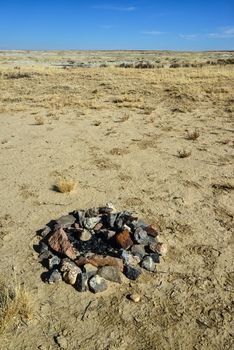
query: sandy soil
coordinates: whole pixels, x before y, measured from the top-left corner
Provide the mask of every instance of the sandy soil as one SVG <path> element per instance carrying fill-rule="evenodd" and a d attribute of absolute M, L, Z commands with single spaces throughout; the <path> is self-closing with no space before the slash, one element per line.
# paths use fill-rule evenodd
<path fill-rule="evenodd" d="M 59 349 L 53 337 L 62 332 L 67 340 L 69 350 L 140 350 L 173 349 L 216 350 L 233 348 L 233 296 L 234 288 L 233 243 L 234 190 L 229 184 L 234 179 L 234 144 L 233 91 L 234 71 L 231 65 L 196 68 L 161 69 L 143 70 L 111 68 L 65 70 L 37 65 L 14 69 L 13 64 L 0 64 L 0 165 L 0 239 L 1 273 L 11 280 L 14 273 L 27 290 L 33 306 L 32 318 L 28 322 L 12 323 L 0 338 L 0 349 Z M 35 232 L 49 221 L 73 210 L 103 204 L 111 200 L 117 208 L 133 211 L 148 222 L 160 224 L 162 230 L 161 241 L 169 243 L 169 252 L 161 261 L 156 274 L 145 273 L 136 283 L 127 281 L 120 285 L 113 285 L 103 294 L 80 293 L 65 283 L 49 285 L 42 282 L 41 275 L 45 270 L 39 263 L 33 247 L 39 241 Z M 78 182 L 77 191 L 71 194 L 63 194 L 53 191 L 53 185 L 62 177 L 72 178 Z M 131 291 L 141 294 L 141 302 L 136 304 L 125 298 Z M 200 136 L 194 141 L 186 139 L 187 131 L 199 130 Z M 191 150 L 191 156 L 184 158 L 178 158 L 178 150 Z M 14 77 L 17 72 L 28 72 L 26 77 Z M 42 125 L 37 125 L 38 116 Z"/>

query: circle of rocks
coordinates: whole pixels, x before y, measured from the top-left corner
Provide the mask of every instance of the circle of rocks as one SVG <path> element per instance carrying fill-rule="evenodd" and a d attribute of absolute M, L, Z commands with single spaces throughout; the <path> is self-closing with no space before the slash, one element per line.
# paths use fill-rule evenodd
<path fill-rule="evenodd" d="M 145 223 L 144 221 L 139 219 L 130 212 L 124 211 L 117 212 L 111 202 L 104 205 L 106 206 L 84 210 L 76 210 L 70 213 L 48 223 L 44 229 L 39 231 L 39 234 L 42 238 L 38 244 L 39 260 L 49 270 L 46 274 L 45 281 L 49 283 L 56 283 L 63 280 L 67 283 L 72 285 L 80 292 L 90 291 L 96 293 L 106 290 L 110 282 L 121 283 L 121 278 L 122 272 L 129 280 L 136 280 L 141 274 L 143 269 L 147 270 L 151 272 L 156 272 L 156 266 L 160 261 L 160 256 L 165 250 L 165 245 L 158 241 L 159 228 Z"/>

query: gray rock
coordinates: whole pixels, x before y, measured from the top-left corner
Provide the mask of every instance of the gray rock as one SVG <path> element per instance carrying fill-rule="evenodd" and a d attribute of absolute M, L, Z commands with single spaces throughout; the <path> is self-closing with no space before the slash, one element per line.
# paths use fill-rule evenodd
<path fill-rule="evenodd" d="M 132 254 L 137 256 L 141 259 L 146 255 L 145 248 L 146 247 L 142 244 L 134 244 L 131 248 L 131 252 Z"/>
<path fill-rule="evenodd" d="M 81 241 L 89 241 L 91 239 L 92 235 L 88 230 L 85 229 L 80 233 L 79 238 Z"/>
<path fill-rule="evenodd" d="M 140 259 L 141 260 L 138 256 L 135 255 L 135 256 L 123 249 L 119 250 L 121 251 L 120 256 L 123 260 L 125 265 L 128 265 L 135 266 L 140 263 Z"/>
<path fill-rule="evenodd" d="M 89 278 L 97 274 L 98 269 L 97 267 L 92 265 L 93 264 L 85 264 L 84 266 L 84 270 L 88 278 Z"/>
<path fill-rule="evenodd" d="M 138 267 L 133 267 L 129 265 L 125 265 L 127 266 L 124 266 L 124 273 L 126 277 L 132 280 L 136 280 L 141 274 L 142 273 L 140 268 Z"/>
<path fill-rule="evenodd" d="M 115 236 L 116 232 L 112 230 L 101 230 L 100 232 L 104 238 L 108 240 Z"/>
<path fill-rule="evenodd" d="M 46 243 L 42 242 L 39 243 L 38 252 L 41 254 L 49 250 L 48 245 Z"/>
<path fill-rule="evenodd" d="M 40 232 L 40 236 L 43 238 L 45 238 L 48 234 L 52 232 L 51 228 L 47 226 Z"/>
<path fill-rule="evenodd" d="M 58 256 L 54 255 L 52 256 L 48 259 L 48 263 L 49 269 L 53 269 L 53 268 L 58 266 L 60 264 L 61 260 Z"/>
<path fill-rule="evenodd" d="M 114 266 L 103 266 L 105 267 L 101 267 L 98 271 L 98 275 L 107 280 L 110 281 L 118 283 L 122 283 L 121 282 L 120 272 L 118 268 Z"/>
<path fill-rule="evenodd" d="M 115 227 L 115 223 L 117 218 L 117 214 L 110 214 L 107 218 L 107 223 L 109 227 L 113 229 Z"/>
<path fill-rule="evenodd" d="M 39 261 L 41 262 L 48 259 L 52 257 L 54 255 L 50 252 L 52 251 L 46 250 L 44 252 L 39 255 Z"/>
<path fill-rule="evenodd" d="M 76 218 L 72 215 L 63 215 L 65 216 L 61 216 L 58 220 L 57 218 L 55 228 L 61 227 L 64 228 L 68 228 L 72 226 L 72 224 L 74 224 L 76 220 Z"/>
<path fill-rule="evenodd" d="M 98 275 L 94 275 L 96 276 L 91 277 L 89 281 L 89 287 L 90 289 L 93 293 L 97 293 L 105 291 L 107 288 L 108 287 L 107 282 L 105 279 Z"/>
<path fill-rule="evenodd" d="M 92 230 L 96 225 L 96 224 L 100 222 L 101 218 L 99 217 L 88 217 L 84 219 L 84 223 L 83 223 L 85 228 L 89 230 Z"/>
<path fill-rule="evenodd" d="M 147 255 L 149 256 L 145 256 L 142 261 L 141 264 L 142 267 L 147 270 L 153 272 L 155 271 L 156 266 L 151 256 Z"/>
<path fill-rule="evenodd" d="M 56 269 L 54 270 L 52 270 L 48 279 L 48 283 L 50 284 L 57 283 L 61 281 L 62 281 L 62 277 L 60 272 Z"/>
<path fill-rule="evenodd" d="M 75 285 L 76 289 L 80 292 L 84 292 L 88 290 L 88 277 L 86 273 L 81 273 L 77 275 L 76 283 Z"/>
<path fill-rule="evenodd" d="M 147 224 L 142 220 L 136 220 L 132 222 L 133 227 L 134 225 L 134 229 L 140 228 L 139 227 L 144 229 L 145 228 L 149 225 Z"/>
<path fill-rule="evenodd" d="M 140 227 L 136 229 L 134 234 L 134 238 L 137 243 L 145 245 L 149 243 L 150 240 L 148 234 L 147 236 L 147 232 L 145 231 Z"/>

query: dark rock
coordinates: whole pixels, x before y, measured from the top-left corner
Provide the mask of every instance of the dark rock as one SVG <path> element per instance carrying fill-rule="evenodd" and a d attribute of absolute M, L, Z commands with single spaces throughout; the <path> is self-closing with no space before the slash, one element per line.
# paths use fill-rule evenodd
<path fill-rule="evenodd" d="M 49 275 L 48 280 L 47 280 L 49 284 L 57 283 L 61 281 L 62 281 L 62 277 L 60 272 L 56 269 L 54 270 L 52 270 Z"/>
<path fill-rule="evenodd" d="M 54 267 L 58 267 L 58 264 L 59 266 L 61 260 L 58 256 L 54 255 L 52 256 L 48 259 L 48 265 L 49 269 L 53 269 Z"/>
<path fill-rule="evenodd" d="M 81 273 L 77 275 L 77 277 L 75 285 L 76 289 L 81 292 L 84 292 L 88 290 L 88 277 L 86 273 Z"/>
<path fill-rule="evenodd" d="M 145 269 L 152 272 L 155 271 L 156 266 L 151 256 L 148 255 L 144 257 L 141 263 L 141 266 Z"/>
<path fill-rule="evenodd" d="M 145 230 L 144 230 L 140 227 L 136 229 L 134 234 L 134 238 L 137 243 L 145 245 L 149 243 L 151 239 L 150 239 Z"/>
<path fill-rule="evenodd" d="M 61 228 L 59 228 L 59 229 L 55 231 L 48 241 L 49 246 L 55 251 L 72 259 L 74 259 L 76 258 L 76 254 L 71 244 L 65 231 Z"/>
<path fill-rule="evenodd" d="M 105 291 L 107 288 L 108 287 L 107 282 L 106 280 L 98 275 L 91 277 L 89 281 L 89 286 L 90 290 L 94 293 L 97 293 Z"/>
<path fill-rule="evenodd" d="M 101 267 L 98 271 L 98 275 L 102 277 L 107 280 L 118 283 L 122 283 L 121 282 L 120 272 L 118 268 L 114 266 L 103 266 L 105 267 Z"/>
<path fill-rule="evenodd" d="M 43 238 L 45 238 L 48 234 L 52 232 L 51 228 L 47 226 L 40 232 L 40 236 Z"/>
<path fill-rule="evenodd" d="M 131 248 L 131 250 L 132 254 L 137 256 L 142 259 L 146 254 L 145 247 L 143 244 L 134 244 Z"/>
<path fill-rule="evenodd" d="M 129 231 L 126 228 L 125 230 L 117 234 L 116 234 L 115 238 L 117 243 L 121 248 L 126 249 L 130 248 L 133 244 L 133 242 L 130 235 Z"/>
<path fill-rule="evenodd" d="M 80 226 L 81 227 L 85 226 L 83 225 L 85 217 L 85 212 L 84 210 L 80 210 L 78 211 L 73 211 L 72 214 L 76 219 L 77 222 Z"/>
<path fill-rule="evenodd" d="M 46 250 L 44 252 L 39 255 L 39 261 L 41 262 L 48 259 L 52 257 L 54 255 L 50 252 L 52 251 Z"/>
<path fill-rule="evenodd" d="M 136 280 L 141 274 L 142 273 L 140 268 L 136 267 L 132 267 L 132 266 L 127 265 L 125 266 L 124 267 L 124 273 L 126 277 L 132 280 Z"/>
<path fill-rule="evenodd" d="M 69 228 L 75 223 L 76 219 L 73 215 L 65 215 L 63 216 L 62 216 L 58 219 L 56 221 L 56 228 L 60 227 L 63 228 Z"/>
<path fill-rule="evenodd" d="M 157 253 L 151 253 L 150 256 L 152 259 L 154 263 L 160 263 L 160 255 Z"/>
<path fill-rule="evenodd" d="M 40 242 L 39 245 L 38 249 L 38 253 L 41 254 L 47 251 L 49 250 L 47 249 L 49 249 L 47 244 L 44 242 Z"/>

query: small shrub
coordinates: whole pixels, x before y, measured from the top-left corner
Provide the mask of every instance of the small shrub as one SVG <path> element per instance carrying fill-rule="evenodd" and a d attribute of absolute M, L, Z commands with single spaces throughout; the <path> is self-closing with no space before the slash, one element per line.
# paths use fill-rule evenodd
<path fill-rule="evenodd" d="M 191 140 L 195 141 L 200 135 L 200 133 L 196 130 L 191 132 L 188 131 L 187 134 L 187 138 L 186 136 L 187 140 Z"/>
<path fill-rule="evenodd" d="M 17 322 L 24 321 L 30 318 L 32 313 L 29 297 L 27 293 L 24 288 L 18 285 L 11 285 L 2 278 L 0 278 L 0 335 L 10 326 Z"/>
<path fill-rule="evenodd" d="M 34 117 L 35 121 L 35 124 L 38 125 L 44 125 L 45 123 L 44 118 L 41 116 L 36 116 Z"/>
<path fill-rule="evenodd" d="M 177 153 L 178 157 L 181 158 L 186 158 L 190 156 L 191 155 L 191 151 L 190 151 L 183 149 L 184 150 L 179 150 Z"/>
<path fill-rule="evenodd" d="M 54 187 L 54 190 L 61 193 L 69 193 L 75 190 L 77 186 L 77 182 L 71 179 L 63 179 L 59 181 L 58 182 Z"/>
<path fill-rule="evenodd" d="M 23 72 L 17 72 L 15 73 L 8 73 L 7 75 L 7 79 L 16 79 L 27 78 L 31 78 L 31 74 L 26 72 L 22 73 Z"/>

